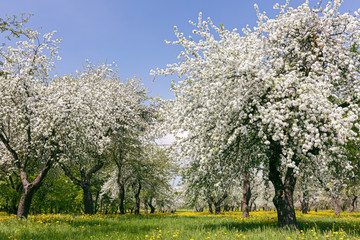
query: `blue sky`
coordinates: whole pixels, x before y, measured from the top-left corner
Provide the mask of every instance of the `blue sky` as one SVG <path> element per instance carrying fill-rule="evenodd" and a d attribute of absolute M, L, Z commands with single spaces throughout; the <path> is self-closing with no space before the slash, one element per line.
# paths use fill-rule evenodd
<path fill-rule="evenodd" d="M 95 63 L 105 62 L 110 63 L 115 61 L 119 68 L 119 75 L 123 80 L 136 75 L 143 80 L 144 85 L 151 91 L 151 96 L 159 95 L 165 98 L 174 98 L 169 90 L 171 77 L 158 77 L 153 84 L 153 77 L 149 75 L 150 69 L 164 68 L 167 64 L 177 62 L 176 56 L 181 50 L 180 46 L 166 45 L 163 40 L 175 40 L 172 26 L 178 26 L 179 30 L 187 36 L 191 34 L 192 26 L 188 24 L 189 20 L 197 21 L 198 13 L 202 12 L 204 18 L 210 17 L 215 24 L 224 24 L 226 29 L 243 28 L 248 24 L 253 27 L 256 23 L 256 13 L 254 9 L 254 3 L 258 4 L 261 11 L 266 11 L 269 16 L 275 16 L 275 12 L 271 7 L 277 2 L 283 4 L 286 0 L 224 0 L 220 1 L 204 0 L 126 0 L 5 0 L 1 0 L 0 17 L 4 17 L 8 13 L 17 15 L 22 12 L 35 14 L 30 21 L 29 26 L 39 30 L 42 25 L 40 32 L 45 33 L 53 30 L 57 31 L 56 37 L 63 40 L 60 46 L 60 55 L 63 59 L 56 63 L 56 73 L 61 74 L 68 74 L 82 68 L 83 60 L 88 59 Z M 360 8 L 360 0 L 344 0 L 341 12 L 354 11 Z M 295 6 L 300 5 L 305 0 L 292 0 L 291 4 Z M 316 6 L 317 1 L 313 0 L 310 5 Z M 323 0 L 324 6 L 328 0 Z"/>

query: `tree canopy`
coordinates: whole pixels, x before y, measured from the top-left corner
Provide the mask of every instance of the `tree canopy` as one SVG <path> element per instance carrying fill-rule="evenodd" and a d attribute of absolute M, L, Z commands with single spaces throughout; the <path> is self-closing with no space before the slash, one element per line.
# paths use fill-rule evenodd
<path fill-rule="evenodd" d="M 177 144 L 181 150 L 176 149 L 173 154 L 180 159 L 200 162 L 199 173 L 205 170 L 208 164 L 222 173 L 221 164 L 212 164 L 213 161 L 224 162 L 232 169 L 232 163 L 254 167 L 266 167 L 271 181 L 275 189 L 274 203 L 277 208 L 280 226 L 297 227 L 292 198 L 297 175 L 311 170 L 313 165 L 327 175 L 326 166 L 335 161 L 346 169 L 350 169 L 350 162 L 341 157 L 346 151 L 346 142 L 357 137 L 359 107 L 359 56 L 354 50 L 360 43 L 360 24 L 358 11 L 353 15 L 346 13 L 341 15 L 338 11 L 341 0 L 327 3 L 325 8 L 311 8 L 308 1 L 294 9 L 287 4 L 274 6 L 280 13 L 272 20 L 258 10 L 258 25 L 253 29 L 246 27 L 240 35 L 236 30 L 228 31 L 222 26 L 218 27 L 209 19 L 203 22 L 201 14 L 193 32 L 196 36 L 187 38 L 175 28 L 175 33 L 178 39 L 170 44 L 179 44 L 185 48 L 179 55 L 180 62 L 174 64 L 166 69 L 153 71 L 153 75 L 162 74 L 177 74 L 182 79 L 172 84 L 176 99 L 169 104 L 164 113 L 172 133 L 186 132 L 187 136 L 180 139 Z M 248 157 L 247 148 L 243 146 L 252 146 L 252 156 Z"/>

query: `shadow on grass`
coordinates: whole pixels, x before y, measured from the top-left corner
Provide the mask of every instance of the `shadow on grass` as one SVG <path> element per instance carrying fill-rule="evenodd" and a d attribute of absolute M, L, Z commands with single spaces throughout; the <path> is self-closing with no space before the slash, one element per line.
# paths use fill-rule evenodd
<path fill-rule="evenodd" d="M 224 228 L 230 231 L 238 230 L 240 232 L 254 232 L 266 230 L 279 231 L 280 229 L 273 218 L 268 222 L 249 219 L 249 221 L 244 221 L 229 218 L 225 221 L 217 221 L 218 218 L 209 217 L 203 218 L 198 216 L 156 215 L 141 215 L 137 216 L 131 215 L 123 216 L 108 216 L 100 217 L 96 216 L 87 218 L 80 217 L 65 217 L 54 218 L 40 225 L 34 222 L 27 222 L 14 224 L 12 228 L 4 229 L 0 233 L 0 239 L 8 239 L 16 228 L 22 228 L 24 224 L 30 229 L 19 232 L 12 238 L 23 239 L 35 239 L 39 240 L 46 239 L 88 239 L 92 236 L 96 236 L 97 239 L 104 239 L 97 236 L 105 236 L 118 233 L 126 233 L 127 239 L 138 239 L 159 227 L 160 229 L 166 226 L 167 228 L 180 225 L 188 231 L 196 230 L 197 231 L 222 231 Z M 304 216 L 298 218 L 298 222 L 299 228 L 305 232 L 315 229 L 318 234 L 340 231 L 344 231 L 353 235 L 360 236 L 359 222 L 355 219 L 339 218 L 307 218 Z M 55 222 L 60 220 L 60 224 Z M 36 230 L 30 228 L 34 226 Z M 199 221 L 193 221 L 198 219 Z"/>
<path fill-rule="evenodd" d="M 359 223 L 355 223 L 351 221 L 346 221 L 346 219 L 342 219 L 338 221 L 334 220 L 317 220 L 307 221 L 300 219 L 302 220 L 298 220 L 299 229 L 301 229 L 305 231 L 313 229 L 317 229 L 317 231 L 322 233 L 332 231 L 332 232 L 345 231 L 345 232 L 354 234 L 358 236 L 360 236 L 360 228 L 358 227 Z"/>
<path fill-rule="evenodd" d="M 350 233 L 355 235 L 360 236 L 360 232 L 359 223 L 355 224 L 354 222 L 346 222 L 345 218 L 339 221 L 333 220 L 326 221 L 322 220 L 313 220 L 310 222 L 299 218 L 298 223 L 299 230 L 303 230 L 305 232 L 315 229 L 319 233 L 328 233 L 329 231 L 336 232 L 343 231 L 347 233 Z M 204 229 L 208 230 L 216 231 L 220 229 L 225 228 L 230 231 L 235 229 L 242 232 L 262 230 L 267 229 L 271 229 L 275 231 L 280 229 L 280 227 L 272 222 L 268 223 L 263 222 L 257 222 L 229 221 L 224 223 L 213 223 L 215 224 L 210 223 L 204 225 Z"/>
<path fill-rule="evenodd" d="M 20 240 L 25 239 L 42 240 L 46 240 L 50 239 L 55 240 L 59 239 L 64 240 L 85 239 L 89 239 L 93 237 L 97 239 L 101 239 L 109 237 L 109 239 L 119 239 L 117 238 L 111 238 L 120 234 L 126 233 L 127 239 L 137 239 L 153 229 L 155 225 L 145 223 L 148 223 L 141 220 L 146 218 L 145 217 L 123 216 L 118 217 L 109 217 L 88 219 L 79 217 L 69 219 L 59 218 L 52 219 L 51 221 L 45 222 L 40 225 L 37 223 L 27 221 L 23 223 L 14 221 L 13 228 L 5 229 L 5 228 L 0 231 L 0 239 L 16 239 Z M 28 223 L 29 229 L 22 229 L 22 231 L 16 231 Z M 57 223 L 53 220 L 59 220 L 61 223 Z M 34 227 L 37 229 L 30 229 Z"/>
<path fill-rule="evenodd" d="M 240 222 L 234 221 L 232 222 L 230 221 L 225 223 L 211 224 L 205 224 L 204 227 L 208 232 L 210 230 L 215 231 L 224 228 L 228 229 L 229 230 L 234 230 L 234 229 L 238 230 L 242 232 L 258 230 L 263 229 L 267 229 L 272 228 L 277 229 L 278 227 L 270 223 L 266 223 L 246 222 Z"/>

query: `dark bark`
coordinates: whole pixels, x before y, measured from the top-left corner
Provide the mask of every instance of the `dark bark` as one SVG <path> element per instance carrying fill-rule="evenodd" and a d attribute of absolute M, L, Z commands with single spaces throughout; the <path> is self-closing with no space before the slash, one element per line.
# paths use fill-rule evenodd
<path fill-rule="evenodd" d="M 33 182 L 29 183 L 27 178 L 27 174 L 23 165 L 20 169 L 20 177 L 23 185 L 23 189 L 22 193 L 18 207 L 17 216 L 17 218 L 27 218 L 29 213 L 32 200 L 33 197 L 35 193 L 40 187 L 43 181 L 51 167 L 53 163 L 53 161 L 52 160 L 48 160 L 45 165 L 40 172 Z"/>
<path fill-rule="evenodd" d="M 92 195 L 91 191 L 91 187 L 89 183 L 84 183 L 80 185 L 83 191 L 83 196 L 84 210 L 84 214 L 94 214 L 94 207 Z"/>
<path fill-rule="evenodd" d="M 308 193 L 307 192 L 303 192 L 303 199 L 300 201 L 301 205 L 301 209 L 303 214 L 307 214 L 310 209 L 310 205 Z"/>
<path fill-rule="evenodd" d="M 83 194 L 84 214 L 94 214 L 94 203 L 91 191 L 91 180 L 94 174 L 100 170 L 103 167 L 104 163 L 99 158 L 97 162 L 87 173 L 85 169 L 80 169 L 79 174 L 80 172 L 80 179 L 74 176 L 74 175 L 66 165 L 62 164 L 60 164 L 60 165 L 64 172 L 66 176 L 70 178 L 70 179 L 74 184 L 79 186 L 83 189 Z"/>
<path fill-rule="evenodd" d="M 350 203 L 349 211 L 350 213 L 353 212 L 357 211 L 357 198 L 358 198 L 355 194 L 351 194 L 349 197 Z"/>
<path fill-rule="evenodd" d="M 281 148 L 279 144 L 272 142 L 270 151 L 269 156 L 269 179 L 272 183 L 274 187 L 275 191 L 275 195 L 273 199 L 273 202 L 277 210 L 278 222 L 279 227 L 285 227 L 294 230 L 298 228 L 293 201 L 293 194 L 296 183 L 296 179 L 294 169 L 288 167 L 285 175 L 284 182 L 282 179 L 281 174 L 278 169 L 280 166 L 280 160 Z"/>
<path fill-rule="evenodd" d="M 150 208 L 150 213 L 155 213 L 156 208 L 152 205 L 152 198 L 151 198 L 148 203 L 148 204 Z"/>
<path fill-rule="evenodd" d="M 138 188 L 136 193 L 135 194 L 135 213 L 136 215 L 140 213 L 140 193 L 142 186 L 140 181 L 138 181 Z"/>
<path fill-rule="evenodd" d="M 301 201 L 301 206 L 302 214 L 307 214 L 309 211 L 309 202 L 305 201 Z"/>
<path fill-rule="evenodd" d="M 255 211 L 257 211 L 257 207 L 255 201 L 252 201 L 251 204 L 250 210 Z"/>
<path fill-rule="evenodd" d="M 210 201 L 214 204 L 215 210 L 215 215 L 219 214 L 221 211 L 221 206 L 222 202 L 226 199 L 228 195 L 227 196 L 227 192 L 225 192 L 221 198 L 216 201 L 214 197 L 210 196 L 209 197 Z"/>
<path fill-rule="evenodd" d="M 202 207 L 195 206 L 195 212 L 203 212 L 204 208 Z"/>
<path fill-rule="evenodd" d="M 126 211 L 125 210 L 124 202 L 125 198 L 125 185 L 130 176 L 126 177 L 125 177 L 123 172 L 124 164 L 124 160 L 122 156 L 122 152 L 120 151 L 118 157 L 113 151 L 113 159 L 117 167 L 118 171 L 117 182 L 119 189 L 118 202 L 119 200 L 119 208 L 120 214 L 125 214 Z"/>
<path fill-rule="evenodd" d="M 215 205 L 215 215 L 218 215 L 221 211 L 221 202 L 215 202 L 214 207 Z"/>
<path fill-rule="evenodd" d="M 119 184 L 119 208 L 120 214 L 125 214 L 124 199 L 125 201 L 125 184 L 121 184 L 123 183 Z"/>
<path fill-rule="evenodd" d="M 334 197 L 332 198 L 334 206 L 334 210 L 335 216 L 340 216 L 340 209 L 341 211 L 340 202 L 340 198 L 338 197 Z"/>
<path fill-rule="evenodd" d="M 36 190 L 33 189 L 35 188 L 25 187 L 21 196 L 20 201 L 18 207 L 17 214 L 17 218 L 27 218 L 29 213 L 32 200 L 34 194 Z"/>
<path fill-rule="evenodd" d="M 23 189 L 18 207 L 17 214 L 17 218 L 27 218 L 30 210 L 32 199 L 36 191 L 38 190 L 56 158 L 57 154 L 57 151 L 50 151 L 50 157 L 45 163 L 40 172 L 33 182 L 29 183 L 27 176 L 27 167 L 29 160 L 30 162 L 30 157 L 26 154 L 22 162 L 17 152 L 13 149 L 5 135 L 0 132 L 0 140 L 12 156 L 15 162 L 15 164 L 20 173 L 20 177 Z M 30 126 L 27 130 L 28 138 L 28 142 L 31 143 Z"/>
<path fill-rule="evenodd" d="M 213 211 L 212 205 L 213 207 L 213 205 L 211 200 L 209 199 L 208 198 L 208 203 L 209 211 L 212 215 Z"/>
<path fill-rule="evenodd" d="M 249 217 L 249 203 L 251 196 L 251 192 L 250 185 L 249 176 L 248 172 L 244 172 L 243 175 L 243 195 L 242 208 L 242 212 L 243 218 L 245 218 Z"/>
<path fill-rule="evenodd" d="M 290 182 L 292 181 L 296 182 L 295 181 L 295 177 L 293 176 L 292 177 L 288 177 L 288 181 L 290 181 L 286 184 L 280 184 L 275 182 L 274 185 L 275 191 L 275 195 L 273 199 L 273 202 L 277 210 L 278 219 L 278 223 L 280 227 L 288 227 L 291 229 L 297 229 L 297 224 L 295 212 L 293 202 L 293 191 L 295 184 Z M 288 168 L 288 174 L 286 175 L 293 175 L 293 169 L 292 168 Z"/>
<path fill-rule="evenodd" d="M 94 207 L 94 211 L 95 215 L 99 210 L 98 208 L 99 208 L 98 204 L 99 206 L 100 191 L 102 189 L 99 189 L 96 193 L 96 195 Z"/>

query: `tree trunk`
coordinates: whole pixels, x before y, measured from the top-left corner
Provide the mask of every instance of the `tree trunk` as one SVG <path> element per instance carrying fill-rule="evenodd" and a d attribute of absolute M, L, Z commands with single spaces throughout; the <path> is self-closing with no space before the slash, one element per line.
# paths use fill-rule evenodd
<path fill-rule="evenodd" d="M 155 208 L 152 204 L 152 199 L 150 199 L 148 203 L 148 204 L 150 208 L 150 213 L 155 213 Z"/>
<path fill-rule="evenodd" d="M 81 187 L 83 191 L 83 196 L 84 210 L 84 214 L 94 214 L 94 206 L 93 201 L 90 184 L 88 183 L 83 183 L 82 182 Z"/>
<path fill-rule="evenodd" d="M 309 195 L 308 191 L 304 191 L 303 193 L 303 197 L 301 201 L 300 200 L 301 205 L 301 209 L 303 214 L 307 214 L 310 209 Z"/>
<path fill-rule="evenodd" d="M 124 200 L 125 198 L 125 187 L 124 185 L 120 185 L 119 188 L 119 206 L 120 214 L 125 214 Z"/>
<path fill-rule="evenodd" d="M 94 214 L 94 202 L 92 197 L 91 188 L 91 180 L 94 174 L 100 170 L 103 167 L 104 163 L 99 158 L 98 161 L 92 168 L 87 171 L 84 169 L 80 169 L 80 178 L 75 177 L 75 176 L 72 172 L 69 167 L 64 164 L 60 163 L 60 166 L 63 170 L 66 176 L 68 176 L 73 183 L 81 187 L 83 191 L 84 214 Z"/>
<path fill-rule="evenodd" d="M 213 213 L 212 203 L 211 200 L 208 200 L 208 205 L 210 214 L 214 214 Z"/>
<path fill-rule="evenodd" d="M 244 172 L 243 177 L 243 195 L 242 208 L 242 212 L 243 218 L 248 218 L 249 216 L 249 203 L 251 196 L 251 192 L 250 185 L 249 176 L 248 172 Z"/>
<path fill-rule="evenodd" d="M 20 200 L 18 207 L 17 214 L 17 218 L 27 218 L 30 211 L 30 208 L 33 196 L 36 191 L 33 187 L 25 186 L 27 187 L 24 187 Z"/>
<path fill-rule="evenodd" d="M 263 210 L 266 211 L 268 211 L 268 204 L 266 202 L 263 206 Z"/>
<path fill-rule="evenodd" d="M 151 204 L 149 204 L 150 209 L 150 213 L 155 213 L 155 209 L 157 209 Z"/>
<path fill-rule="evenodd" d="M 334 210 L 335 216 L 340 216 L 340 208 L 341 210 L 340 205 L 340 198 L 338 197 L 333 197 Z"/>
<path fill-rule="evenodd" d="M 31 183 L 28 181 L 26 168 L 30 160 L 27 156 L 23 162 L 22 162 L 19 157 L 18 153 L 12 148 L 8 140 L 4 135 L 0 133 L 0 140 L 12 156 L 15 161 L 16 166 L 19 171 L 21 181 L 23 188 L 22 194 L 19 202 L 17 214 L 17 218 L 27 218 L 30 208 L 33 196 L 38 189 L 41 185 L 48 172 L 52 166 L 55 160 L 57 155 L 57 151 L 50 151 L 50 157 L 45 163 L 37 177 Z M 28 136 L 29 142 L 31 141 L 30 128 L 28 128 Z"/>
<path fill-rule="evenodd" d="M 135 194 L 135 214 L 138 215 L 140 211 L 140 194 L 141 188 L 142 186 L 140 181 L 138 181 L 138 188 L 136 193 Z"/>
<path fill-rule="evenodd" d="M 309 202 L 305 200 L 301 201 L 301 206 L 302 214 L 307 214 L 309 210 Z"/>
<path fill-rule="evenodd" d="M 215 202 L 214 206 L 215 204 L 215 215 L 218 215 L 221 211 L 221 202 L 219 201 L 217 202 Z"/>
<path fill-rule="evenodd" d="M 220 213 L 221 209 L 221 204 L 227 197 L 228 196 L 226 192 L 225 192 L 223 196 L 217 201 L 213 201 L 215 208 L 215 215 L 218 215 Z"/>
<path fill-rule="evenodd" d="M 18 207 L 17 216 L 18 220 L 20 218 L 27 218 L 29 213 L 32 200 L 33 196 L 35 193 L 40 187 L 43 181 L 51 167 L 53 163 L 52 159 L 46 162 L 44 166 L 41 170 L 39 174 L 32 183 L 29 183 L 27 178 L 27 174 L 25 170 L 24 166 L 21 166 L 19 170 L 20 170 L 20 177 L 23 185 L 23 189 L 22 193 Z M 52 154 L 51 155 L 54 157 Z"/>
<path fill-rule="evenodd" d="M 349 210 L 350 214 L 351 212 L 355 212 L 357 209 L 357 196 L 354 194 L 352 194 L 349 198 L 350 202 L 350 206 Z"/>
<path fill-rule="evenodd" d="M 288 167 L 285 175 L 284 182 L 282 181 L 281 174 L 277 168 L 280 167 L 280 163 L 281 145 L 272 142 L 270 155 L 269 158 L 269 179 L 272 183 L 274 187 L 275 191 L 275 195 L 273 199 L 273 202 L 277 210 L 278 224 L 280 227 L 287 228 L 295 230 L 298 228 L 296 218 L 294 206 L 293 201 L 293 194 L 296 183 L 296 178 L 294 173 L 294 169 Z"/>
<path fill-rule="evenodd" d="M 96 193 L 96 196 L 94 206 L 94 214 L 96 214 L 99 210 L 99 203 L 100 191 L 99 189 Z"/>
<path fill-rule="evenodd" d="M 302 200 L 304 201 L 301 201 L 301 206 L 302 214 L 307 214 L 309 210 L 309 204 L 306 200 Z"/>
<path fill-rule="evenodd" d="M 281 227 L 288 227 L 291 229 L 297 229 L 297 224 L 293 201 L 291 190 L 290 190 L 286 188 L 277 188 L 279 189 L 275 190 L 276 194 L 273 200 L 275 206 L 277 210 L 278 221 L 278 225 Z"/>
<path fill-rule="evenodd" d="M 255 206 L 252 208 L 252 211 L 257 211 L 257 207 L 255 201 L 253 201 L 251 205 Z"/>

